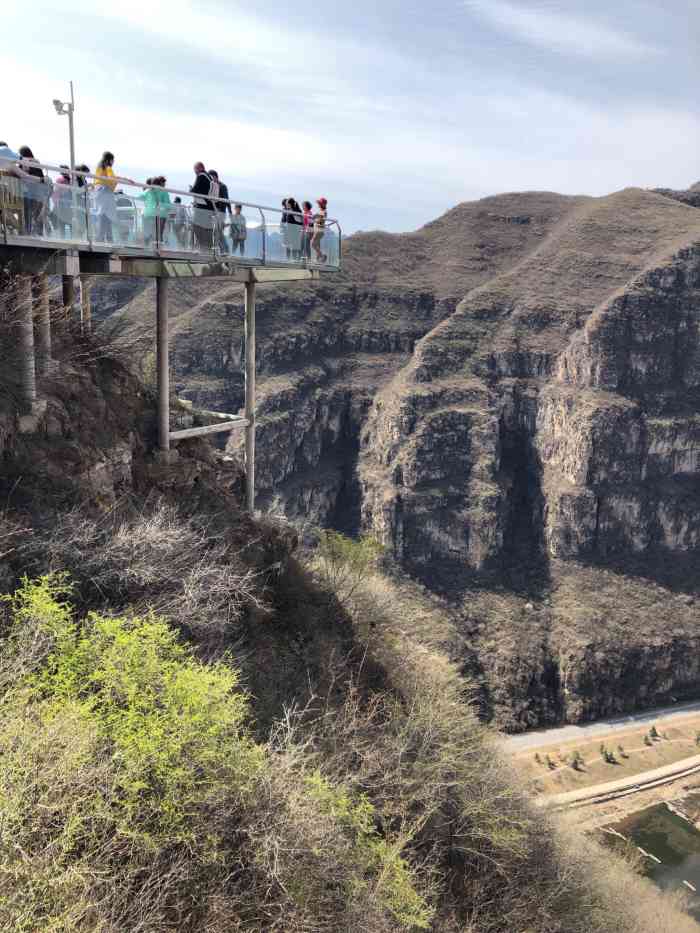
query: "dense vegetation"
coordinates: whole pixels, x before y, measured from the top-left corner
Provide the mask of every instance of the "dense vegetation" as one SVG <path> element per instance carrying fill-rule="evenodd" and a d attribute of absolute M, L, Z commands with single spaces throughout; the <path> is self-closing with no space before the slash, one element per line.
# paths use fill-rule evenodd
<path fill-rule="evenodd" d="M 433 931 L 475 933 L 683 933 L 698 927 L 627 867 L 589 842 L 564 832 L 530 809 L 490 735 L 473 715 L 463 680 L 431 645 L 432 614 L 374 571 L 377 546 L 326 534 L 306 569 L 291 561 L 273 577 L 252 572 L 220 533 L 162 508 L 101 524 L 78 514 L 60 520 L 49 534 L 34 536 L 20 558 L 33 571 L 4 596 L 0 672 L 0 929 L 19 933 L 223 931 Z M 246 625 L 257 627 L 275 651 L 300 638 L 300 618 L 310 614 L 327 646 L 324 686 L 299 676 L 297 706 L 280 705 L 271 731 L 258 720 L 258 697 L 244 690 Z M 213 589 L 207 585 L 228 567 L 225 586 Z M 352 640 L 335 635 L 351 626 Z"/>

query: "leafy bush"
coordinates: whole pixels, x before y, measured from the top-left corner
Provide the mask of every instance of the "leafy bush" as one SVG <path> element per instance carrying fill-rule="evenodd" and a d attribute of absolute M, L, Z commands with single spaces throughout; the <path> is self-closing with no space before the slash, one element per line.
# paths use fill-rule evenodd
<path fill-rule="evenodd" d="M 360 584 L 375 567 L 383 552 L 383 546 L 369 535 L 355 540 L 333 531 L 326 530 L 321 533 L 316 554 L 315 566 L 322 580 L 332 591 L 336 597 L 342 601 L 350 600 Z"/>
<path fill-rule="evenodd" d="M 5 598 L 8 622 L 0 658 L 3 689 L 0 710 L 0 928 L 25 933 L 47 931 L 200 930 L 320 930 L 350 914 L 360 896 L 368 930 L 428 928 L 432 914 L 401 851 L 406 843 L 400 834 L 384 835 L 375 827 L 375 810 L 366 798 L 330 780 L 297 749 L 274 750 L 255 743 L 247 733 L 248 702 L 229 661 L 202 664 L 161 618 L 152 615 L 108 617 L 92 612 L 80 623 L 71 612 L 67 579 L 43 577 Z"/>

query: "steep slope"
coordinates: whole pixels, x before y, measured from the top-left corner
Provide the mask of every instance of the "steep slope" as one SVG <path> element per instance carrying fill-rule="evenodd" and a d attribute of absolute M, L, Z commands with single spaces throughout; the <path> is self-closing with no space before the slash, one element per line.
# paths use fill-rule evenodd
<path fill-rule="evenodd" d="M 661 893 L 613 855 L 530 805 L 491 733 L 476 720 L 463 680 L 438 647 L 451 628 L 441 609 L 414 586 L 399 589 L 374 572 L 373 548 L 329 538 L 305 567 L 296 559 L 294 530 L 245 513 L 236 470 L 203 443 L 186 441 L 178 458 L 162 458 L 154 448 L 155 399 L 101 344 L 66 327 L 57 329 L 54 372 L 40 386 L 47 407 L 32 432 L 19 432 L 11 398 L 0 392 L 1 490 L 0 555 L 0 930 L 19 931 L 238 933 L 406 933 L 420 929 L 443 933 L 505 933 L 516 928 L 541 933 L 697 933 L 698 927 L 683 911 L 683 899 Z M 0 363 L 0 387 L 9 369 Z"/>

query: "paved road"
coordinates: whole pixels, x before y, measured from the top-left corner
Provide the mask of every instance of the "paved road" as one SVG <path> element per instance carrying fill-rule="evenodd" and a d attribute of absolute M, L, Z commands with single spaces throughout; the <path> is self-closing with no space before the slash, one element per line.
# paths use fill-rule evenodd
<path fill-rule="evenodd" d="M 570 725 L 509 736 L 504 736 L 504 744 L 506 749 L 512 752 L 519 752 L 529 749 L 536 749 L 550 745 L 579 740 L 583 742 L 617 732 L 621 732 L 639 725 L 660 725 L 667 727 L 673 720 L 700 713 L 700 700 L 645 711 L 640 713 L 611 718 L 578 725 Z"/>
<path fill-rule="evenodd" d="M 693 756 L 665 766 L 621 779 L 563 793 L 543 795 L 534 799 L 536 806 L 548 808 L 558 808 L 577 807 L 600 803 L 663 785 L 691 775 L 700 771 L 700 756 Z"/>

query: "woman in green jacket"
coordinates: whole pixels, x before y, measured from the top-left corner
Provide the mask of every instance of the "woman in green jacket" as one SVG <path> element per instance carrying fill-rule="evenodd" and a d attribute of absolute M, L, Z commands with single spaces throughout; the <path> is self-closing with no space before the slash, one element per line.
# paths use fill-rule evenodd
<path fill-rule="evenodd" d="M 163 245 L 164 232 L 171 204 L 168 192 L 163 190 L 166 180 L 162 175 L 146 181 L 151 186 L 138 198 L 144 202 L 143 218 L 144 222 L 144 237 L 145 245 L 150 245 L 157 233 L 157 241 L 159 245 Z"/>

